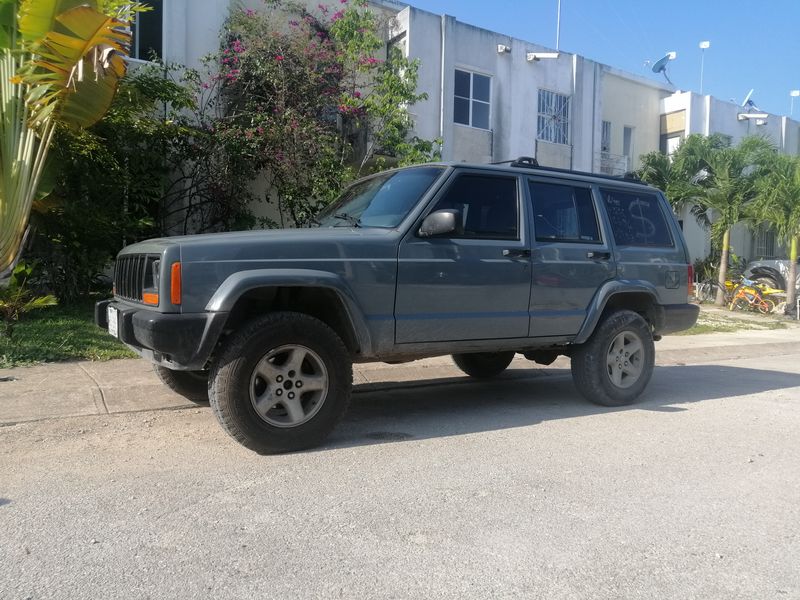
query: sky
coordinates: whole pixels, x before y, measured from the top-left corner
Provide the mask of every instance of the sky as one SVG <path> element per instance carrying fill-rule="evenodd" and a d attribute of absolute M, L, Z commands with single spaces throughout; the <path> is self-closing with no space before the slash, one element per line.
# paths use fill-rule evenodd
<path fill-rule="evenodd" d="M 699 42 L 709 40 L 710 46 L 704 53 L 703 92 L 723 100 L 741 103 L 750 89 L 754 89 L 752 98 L 760 109 L 774 114 L 789 115 L 791 105 L 790 90 L 800 90 L 800 0 L 561 0 L 561 23 L 560 50 L 580 55 L 643 77 L 663 80 L 663 76 L 652 73 L 646 61 L 654 62 L 670 51 L 677 51 L 677 58 L 669 63 L 667 74 L 679 90 L 700 91 L 701 53 Z M 534 43 L 554 48 L 556 42 L 557 0 L 410 0 L 409 4 L 434 13 L 451 15 L 461 21 Z M 800 97 L 794 99 L 793 117 L 800 120 Z"/>

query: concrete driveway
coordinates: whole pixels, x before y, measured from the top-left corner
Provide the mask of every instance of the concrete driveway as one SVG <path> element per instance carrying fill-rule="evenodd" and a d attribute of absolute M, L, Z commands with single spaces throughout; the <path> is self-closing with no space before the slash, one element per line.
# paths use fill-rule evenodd
<path fill-rule="evenodd" d="M 217 427 L 209 409 L 193 408 L 136 412 L 89 411 L 85 415 L 17 423 L 0 429 L 0 598 L 743 598 L 800 598 L 800 346 L 787 334 L 773 344 L 744 345 L 750 357 L 737 359 L 742 343 L 703 344 L 697 338 L 674 338 L 663 350 L 651 385 L 642 403 L 620 410 L 586 404 L 573 388 L 564 360 L 546 369 L 530 369 L 524 360 L 495 382 L 478 383 L 459 376 L 443 361 L 402 368 L 379 384 L 361 385 L 349 414 L 325 448 L 305 453 L 262 458 L 236 445 Z"/>

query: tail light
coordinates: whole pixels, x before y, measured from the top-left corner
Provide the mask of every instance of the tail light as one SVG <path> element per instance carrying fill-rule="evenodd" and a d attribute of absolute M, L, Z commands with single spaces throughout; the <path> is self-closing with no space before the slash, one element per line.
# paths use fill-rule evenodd
<path fill-rule="evenodd" d="M 171 266 L 170 293 L 170 297 L 172 305 L 180 305 L 182 299 L 181 262 L 174 262 Z"/>
<path fill-rule="evenodd" d="M 688 264 L 688 285 L 687 287 L 689 300 L 694 296 L 694 268 L 692 264 Z"/>

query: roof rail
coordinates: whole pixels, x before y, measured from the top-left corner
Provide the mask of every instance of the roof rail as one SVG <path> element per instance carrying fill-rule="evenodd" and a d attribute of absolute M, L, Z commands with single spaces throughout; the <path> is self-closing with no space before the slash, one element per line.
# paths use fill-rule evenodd
<path fill-rule="evenodd" d="M 494 165 L 508 164 L 512 167 L 551 172 L 560 173 L 581 175 L 612 180 L 623 180 L 640 183 L 647 185 L 641 179 L 636 172 L 632 171 L 625 172 L 623 175 L 613 175 L 589 172 L 576 170 L 545 166 L 540 165 L 535 157 L 522 156 L 517 159 L 490 163 Z"/>

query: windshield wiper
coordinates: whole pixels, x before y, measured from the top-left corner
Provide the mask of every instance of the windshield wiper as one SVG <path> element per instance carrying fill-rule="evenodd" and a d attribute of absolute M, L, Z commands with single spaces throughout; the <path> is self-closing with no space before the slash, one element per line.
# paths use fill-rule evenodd
<path fill-rule="evenodd" d="M 360 219 L 346 213 L 336 213 L 332 215 L 334 218 L 347 221 L 352 227 L 357 228 L 361 227 Z"/>

